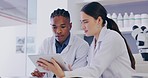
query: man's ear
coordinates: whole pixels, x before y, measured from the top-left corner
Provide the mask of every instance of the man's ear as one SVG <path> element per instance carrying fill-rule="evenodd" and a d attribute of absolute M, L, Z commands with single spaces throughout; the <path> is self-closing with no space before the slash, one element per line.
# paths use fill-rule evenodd
<path fill-rule="evenodd" d="M 71 31 L 72 25 L 72 23 L 71 22 L 69 28 Z"/>

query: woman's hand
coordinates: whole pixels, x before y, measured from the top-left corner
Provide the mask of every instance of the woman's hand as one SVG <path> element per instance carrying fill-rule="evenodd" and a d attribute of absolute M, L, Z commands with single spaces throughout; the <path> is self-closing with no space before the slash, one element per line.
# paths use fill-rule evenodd
<path fill-rule="evenodd" d="M 72 66 L 68 64 L 68 67 L 71 72 L 72 70 Z"/>
<path fill-rule="evenodd" d="M 53 58 L 49 61 L 46 60 L 42 58 L 40 58 L 37 62 L 38 65 L 44 69 L 48 71 L 51 71 L 52 72 L 57 76 L 61 78 L 65 76 L 64 72 L 61 68 Z"/>

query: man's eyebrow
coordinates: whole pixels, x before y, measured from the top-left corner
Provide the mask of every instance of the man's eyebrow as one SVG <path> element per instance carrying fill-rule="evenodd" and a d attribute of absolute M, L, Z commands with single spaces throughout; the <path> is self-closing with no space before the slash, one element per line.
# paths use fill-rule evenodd
<path fill-rule="evenodd" d="M 54 24 L 49 24 L 52 26 L 57 26 Z M 59 26 L 63 26 L 67 24 L 62 24 Z"/>
<path fill-rule="evenodd" d="M 54 26 L 55 26 L 57 25 L 51 24 L 49 25 Z"/>
<path fill-rule="evenodd" d="M 67 25 L 65 24 L 60 24 L 63 25 Z"/>

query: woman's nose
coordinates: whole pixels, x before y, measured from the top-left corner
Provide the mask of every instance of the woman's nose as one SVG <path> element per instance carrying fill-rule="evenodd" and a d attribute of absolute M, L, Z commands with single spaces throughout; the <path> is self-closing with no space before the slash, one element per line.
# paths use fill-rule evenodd
<path fill-rule="evenodd" d="M 85 29 L 85 25 L 83 23 L 81 27 L 83 29 Z"/>

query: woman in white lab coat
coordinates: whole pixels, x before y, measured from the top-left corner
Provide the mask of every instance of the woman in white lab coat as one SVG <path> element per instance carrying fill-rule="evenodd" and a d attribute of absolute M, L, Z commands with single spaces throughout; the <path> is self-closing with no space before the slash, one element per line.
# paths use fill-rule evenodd
<path fill-rule="evenodd" d="M 56 63 L 54 59 L 51 59 L 50 62 L 43 59 L 39 59 L 39 60 L 37 63 L 42 67 L 47 70 L 47 69 L 51 71 L 57 75 L 59 77 L 83 77 L 102 78 L 131 78 L 135 68 L 135 61 L 129 48 L 125 39 L 121 34 L 115 22 L 107 17 L 107 12 L 103 6 L 100 3 L 96 2 L 91 2 L 83 7 L 80 14 L 81 16 L 81 21 L 82 27 L 85 32 L 86 36 L 94 36 L 93 42 L 92 43 L 90 47 L 88 59 L 89 64 L 85 67 L 79 68 L 72 71 L 62 71 L 62 70 L 58 64 Z"/>

